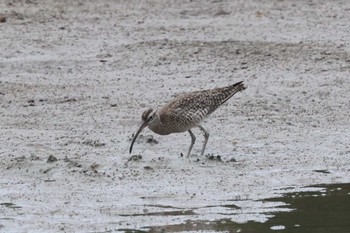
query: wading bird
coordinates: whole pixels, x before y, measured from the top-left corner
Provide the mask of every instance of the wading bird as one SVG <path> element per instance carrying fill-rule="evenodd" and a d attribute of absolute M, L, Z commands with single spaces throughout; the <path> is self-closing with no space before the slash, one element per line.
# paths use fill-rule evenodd
<path fill-rule="evenodd" d="M 192 128 L 197 127 L 204 133 L 204 138 L 205 138 L 201 153 L 203 155 L 209 138 L 209 134 L 200 124 L 202 120 L 213 112 L 239 91 L 246 89 L 242 81 L 235 84 L 225 87 L 208 90 L 198 91 L 182 95 L 176 98 L 168 103 L 160 109 L 156 111 L 151 108 L 145 111 L 142 115 L 142 123 L 132 140 L 129 152 L 132 152 L 133 145 L 136 139 L 142 130 L 147 127 L 156 134 L 165 135 L 173 133 L 179 133 L 188 131 L 191 137 L 191 143 L 187 155 L 188 158 L 196 139 L 195 135 L 191 131 Z"/>

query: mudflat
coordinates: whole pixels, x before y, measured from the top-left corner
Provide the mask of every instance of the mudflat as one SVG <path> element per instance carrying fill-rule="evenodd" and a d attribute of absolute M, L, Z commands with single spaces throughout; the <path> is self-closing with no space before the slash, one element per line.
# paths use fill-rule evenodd
<path fill-rule="evenodd" d="M 275 212 L 290 211 L 279 203 L 262 201 L 268 198 L 276 198 L 287 192 L 311 190 L 305 186 L 323 184 L 350 183 L 350 40 L 349 27 L 350 1 L 302 1 L 286 0 L 254 1 L 71 1 L 1 0 L 0 8 L 0 232 L 104 232 L 160 229 L 166 232 L 186 231 L 186 229 L 210 229 L 203 227 L 208 223 L 225 219 L 235 223 L 266 222 Z M 145 129 L 135 143 L 132 155 L 128 152 L 132 136 L 140 125 L 142 112 L 150 107 L 157 109 L 179 94 L 225 86 L 244 80 L 247 89 L 237 94 L 204 121 L 203 125 L 210 134 L 205 156 L 199 156 L 204 136 L 200 130 L 194 129 L 197 140 L 189 159 L 180 155 L 186 153 L 191 140 L 188 133 L 159 136 Z"/>

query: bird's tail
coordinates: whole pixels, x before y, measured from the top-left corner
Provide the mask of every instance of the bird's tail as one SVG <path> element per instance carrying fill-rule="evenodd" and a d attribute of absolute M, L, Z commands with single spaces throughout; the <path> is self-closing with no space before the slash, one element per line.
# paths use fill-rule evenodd
<path fill-rule="evenodd" d="M 240 82 L 233 84 L 233 85 L 221 88 L 220 88 L 223 93 L 224 93 L 226 98 L 225 97 L 221 103 L 221 104 L 225 103 L 225 102 L 238 92 L 242 91 L 246 89 L 246 87 L 243 82 L 244 81 L 240 81 Z"/>

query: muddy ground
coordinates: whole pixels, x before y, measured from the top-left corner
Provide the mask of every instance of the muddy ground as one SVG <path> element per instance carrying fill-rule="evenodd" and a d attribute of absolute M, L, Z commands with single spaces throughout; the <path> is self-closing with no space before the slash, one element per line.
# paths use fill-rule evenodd
<path fill-rule="evenodd" d="M 71 1 L 2 0 L 0 4 L 0 74 L 0 232 L 108 232 L 128 229 L 173 232 L 193 230 L 217 231 L 201 226 L 214 221 L 228 220 L 236 223 L 263 222 L 272 217 L 274 212 L 291 211 L 279 202 L 266 202 L 262 199 L 277 197 L 284 193 L 304 190 L 306 185 L 350 183 L 350 20 L 350 1 L 255 0 L 231 1 Z M 190 159 L 183 157 L 190 143 L 190 136 L 186 133 L 163 136 L 156 135 L 147 129 L 135 144 L 132 155 L 128 153 L 131 137 L 140 124 L 142 112 L 149 107 L 158 108 L 178 94 L 229 85 L 243 80 L 248 88 L 235 96 L 202 124 L 211 133 L 205 156 L 199 156 L 203 138 L 201 131 L 194 129 L 197 139 Z"/>

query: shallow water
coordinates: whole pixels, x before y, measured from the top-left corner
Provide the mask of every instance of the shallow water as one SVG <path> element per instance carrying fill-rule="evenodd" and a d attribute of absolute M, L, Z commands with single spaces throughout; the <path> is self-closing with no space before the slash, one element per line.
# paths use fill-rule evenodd
<path fill-rule="evenodd" d="M 315 187 L 323 187 L 324 189 L 320 191 L 312 192 L 290 193 L 281 198 L 276 199 L 272 199 L 269 201 L 282 201 L 288 204 L 290 208 L 294 209 L 295 211 L 279 213 L 264 224 L 258 224 L 254 227 L 261 230 L 260 232 L 268 232 L 271 227 L 276 226 L 282 226 L 285 228 L 284 232 L 316 232 L 320 233 L 324 232 L 326 233 L 335 232 L 339 233 L 346 232 L 346 233 L 350 232 L 350 184 L 333 184 L 331 185 L 319 185 Z M 255 224 L 247 224 L 251 226 Z"/>
<path fill-rule="evenodd" d="M 282 197 L 263 200 L 264 202 L 281 203 L 280 207 L 283 208 L 283 211 L 274 211 L 263 213 L 269 216 L 268 220 L 262 223 L 260 222 L 250 221 L 246 223 L 237 223 L 231 220 L 233 217 L 226 213 L 228 218 L 212 221 L 194 220 L 188 220 L 181 224 L 177 224 L 164 226 L 145 228 L 142 230 L 127 230 L 127 232 L 194 232 L 198 231 L 205 232 L 257 232 L 261 233 L 268 232 L 297 232 L 301 233 L 306 232 L 328 233 L 333 232 L 342 233 L 346 233 L 350 232 L 350 184 L 333 184 L 331 185 L 320 185 L 309 187 L 313 191 L 286 193 Z M 174 217 L 181 215 L 193 215 L 194 212 L 179 212 L 164 212 L 164 215 L 173 214 Z M 226 207 L 236 209 L 238 208 L 235 205 Z M 163 213 L 157 213 L 159 216 Z"/>

